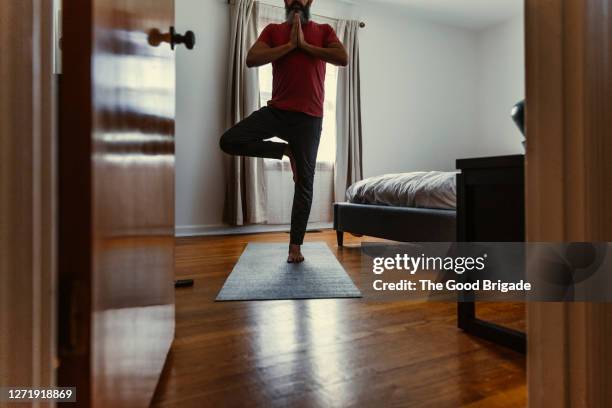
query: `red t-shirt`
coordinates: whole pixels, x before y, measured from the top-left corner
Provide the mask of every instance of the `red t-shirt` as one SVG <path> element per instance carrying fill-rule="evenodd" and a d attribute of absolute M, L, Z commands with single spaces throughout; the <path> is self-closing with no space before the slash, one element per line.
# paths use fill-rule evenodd
<path fill-rule="evenodd" d="M 306 54 L 303 50 L 296 49 L 272 63 L 273 67 L 273 85 L 272 98 L 267 105 L 280 109 L 301 112 L 317 117 L 323 117 L 324 89 L 324 84 L 326 69 L 326 62 Z M 310 21 L 306 25 L 302 25 L 305 41 L 311 45 L 324 48 L 331 44 L 339 41 L 332 27 L 327 24 L 320 24 Z M 287 22 L 279 24 L 269 24 L 263 31 L 258 40 L 273 48 L 283 45 L 289 42 L 291 27 Z"/>

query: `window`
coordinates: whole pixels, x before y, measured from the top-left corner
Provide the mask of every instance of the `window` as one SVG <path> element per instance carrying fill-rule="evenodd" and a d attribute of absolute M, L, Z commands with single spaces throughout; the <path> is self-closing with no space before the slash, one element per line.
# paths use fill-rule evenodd
<path fill-rule="evenodd" d="M 325 89 L 325 96 L 323 126 L 317 158 L 317 162 L 331 163 L 335 163 L 336 145 L 336 103 L 337 81 L 337 67 L 328 63 L 326 68 Z M 260 67 L 259 68 L 260 106 L 265 106 L 272 96 L 272 65 L 268 64 Z M 282 141 L 280 139 L 274 138 L 272 140 Z"/>

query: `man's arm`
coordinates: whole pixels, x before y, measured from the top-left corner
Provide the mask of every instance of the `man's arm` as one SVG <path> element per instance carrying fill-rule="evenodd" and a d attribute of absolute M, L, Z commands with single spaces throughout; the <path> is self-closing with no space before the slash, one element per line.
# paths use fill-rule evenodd
<path fill-rule="evenodd" d="M 252 46 L 247 55 L 246 64 L 248 68 L 261 66 L 275 61 L 298 47 L 298 27 L 294 24 L 289 42 L 283 45 L 274 48 L 262 41 L 258 41 Z"/>
<path fill-rule="evenodd" d="M 305 40 L 301 26 L 301 22 L 299 18 L 296 18 L 293 25 L 298 27 L 298 47 L 308 54 L 329 63 L 339 66 L 346 66 L 348 63 L 348 55 L 343 45 L 339 42 L 330 43 L 326 48 L 318 47 L 308 44 Z"/>
<path fill-rule="evenodd" d="M 248 52 L 246 60 L 246 64 L 249 68 L 261 66 L 272 62 L 282 57 L 296 48 L 291 42 L 274 48 L 270 47 L 265 43 L 261 41 L 257 41 Z"/>
<path fill-rule="evenodd" d="M 341 43 L 334 43 L 330 44 L 327 48 L 323 48 L 310 45 L 304 42 L 301 47 L 304 51 L 310 55 L 337 66 L 348 66 L 348 57 L 346 51 L 344 47 Z"/>

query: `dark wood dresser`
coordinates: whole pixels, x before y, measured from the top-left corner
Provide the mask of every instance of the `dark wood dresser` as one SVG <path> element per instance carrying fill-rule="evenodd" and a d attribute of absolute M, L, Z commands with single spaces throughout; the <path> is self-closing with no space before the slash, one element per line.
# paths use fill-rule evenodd
<path fill-rule="evenodd" d="M 524 242 L 525 236 L 524 159 L 524 155 L 512 155 L 509 156 L 488 157 L 456 160 L 456 168 L 462 172 L 457 177 L 457 242 Z M 472 302 L 458 302 L 458 326 L 469 333 L 524 353 L 526 349 L 526 337 L 524 333 L 476 318 L 476 304 Z"/>

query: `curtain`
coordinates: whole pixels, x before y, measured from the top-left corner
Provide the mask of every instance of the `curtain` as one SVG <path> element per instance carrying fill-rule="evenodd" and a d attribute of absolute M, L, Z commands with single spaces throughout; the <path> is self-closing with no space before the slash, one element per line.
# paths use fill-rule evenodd
<path fill-rule="evenodd" d="M 227 107 L 226 126 L 229 128 L 248 116 L 260 107 L 257 70 L 247 68 L 245 61 L 249 48 L 257 40 L 257 18 L 254 0 L 234 0 L 230 6 L 230 46 L 228 70 Z M 226 192 L 224 214 L 225 221 L 232 225 L 242 225 L 254 223 L 263 223 L 267 221 L 266 206 L 266 190 L 263 159 L 234 156 L 226 156 Z"/>
<path fill-rule="evenodd" d="M 339 70 L 338 77 L 337 106 L 337 122 L 336 155 L 334 188 L 336 202 L 345 202 L 345 192 L 349 186 L 363 178 L 362 147 L 361 103 L 360 94 L 360 68 L 358 35 L 359 31 L 359 21 L 339 20 L 337 26 L 337 36 L 343 42 L 348 54 L 348 67 Z"/>

